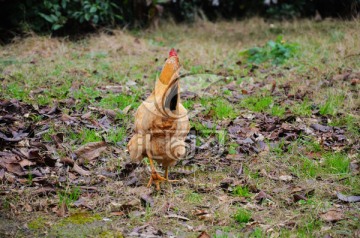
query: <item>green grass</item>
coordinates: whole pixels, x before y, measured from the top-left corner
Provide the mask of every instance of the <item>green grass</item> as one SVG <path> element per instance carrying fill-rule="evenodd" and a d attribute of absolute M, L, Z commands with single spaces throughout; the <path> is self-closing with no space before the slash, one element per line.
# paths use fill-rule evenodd
<path fill-rule="evenodd" d="M 296 161 L 296 165 L 292 168 L 293 173 L 294 173 L 299 177 L 314 178 L 318 176 L 321 173 L 320 166 L 319 166 L 317 161 L 309 159 L 310 158 L 304 157 L 299 157 L 301 158 L 296 157 L 294 160 Z"/>
<path fill-rule="evenodd" d="M 213 109 L 214 111 L 214 116 L 216 119 L 235 118 L 237 115 L 235 111 L 233 106 L 228 101 L 222 100 L 217 100 Z"/>
<path fill-rule="evenodd" d="M 252 97 L 248 97 L 241 101 L 240 105 L 252 111 L 257 112 L 262 112 L 268 110 L 273 103 L 273 98 L 268 96 L 263 97 L 259 97 L 251 96 Z"/>
<path fill-rule="evenodd" d="M 118 127 L 114 129 L 109 131 L 106 135 L 105 138 L 106 136 L 107 141 L 111 142 L 115 144 L 122 141 L 126 136 L 126 128 L 122 127 Z"/>
<path fill-rule="evenodd" d="M 301 116 L 310 116 L 312 113 L 312 109 L 311 111 L 312 105 L 311 106 L 310 101 L 307 99 L 305 99 L 300 103 L 296 103 L 290 107 L 290 111 L 296 115 Z"/>
<path fill-rule="evenodd" d="M 330 95 L 326 100 L 319 108 L 319 113 L 322 115 L 331 115 L 333 116 L 338 112 L 340 105 L 341 107 L 345 99 L 344 95 Z"/>
<path fill-rule="evenodd" d="M 232 192 L 233 195 L 241 197 L 250 197 L 251 195 L 249 191 L 247 186 L 238 186 L 234 187 L 234 188 Z"/>
<path fill-rule="evenodd" d="M 202 201 L 203 200 L 201 195 L 195 192 L 190 192 L 192 193 L 188 193 L 185 198 L 185 200 L 191 203 L 201 203 Z"/>
<path fill-rule="evenodd" d="M 350 160 L 346 154 L 340 153 L 328 153 L 324 155 L 325 160 L 324 163 L 324 164 L 326 172 L 334 174 L 345 174 L 349 173 L 350 165 Z"/>
<path fill-rule="evenodd" d="M 271 115 L 276 116 L 282 118 L 284 116 L 286 109 L 286 108 L 281 106 L 275 105 L 271 108 Z"/>
<path fill-rule="evenodd" d="M 67 207 L 71 206 L 69 205 L 76 201 L 80 198 L 81 192 L 79 188 L 77 187 L 69 187 L 68 189 L 61 191 L 58 192 L 59 201 L 59 205 L 65 203 Z"/>
<path fill-rule="evenodd" d="M 98 142 L 102 140 L 102 138 L 100 134 L 96 130 L 90 129 L 83 129 L 81 132 L 81 134 L 77 136 L 75 133 L 74 138 L 74 139 L 79 138 L 82 142 L 82 144 L 86 144 L 90 142 Z"/>
<path fill-rule="evenodd" d="M 234 217 L 234 220 L 239 223 L 248 223 L 250 221 L 251 217 L 251 212 L 243 208 L 238 208 L 233 217 Z"/>

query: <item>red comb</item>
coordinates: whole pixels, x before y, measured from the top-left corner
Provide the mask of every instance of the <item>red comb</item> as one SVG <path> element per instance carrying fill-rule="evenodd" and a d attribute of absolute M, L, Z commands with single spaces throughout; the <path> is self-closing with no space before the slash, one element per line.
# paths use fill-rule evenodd
<path fill-rule="evenodd" d="M 176 56 L 177 56 L 177 53 L 175 49 L 173 48 L 172 48 L 169 53 L 169 57 Z"/>

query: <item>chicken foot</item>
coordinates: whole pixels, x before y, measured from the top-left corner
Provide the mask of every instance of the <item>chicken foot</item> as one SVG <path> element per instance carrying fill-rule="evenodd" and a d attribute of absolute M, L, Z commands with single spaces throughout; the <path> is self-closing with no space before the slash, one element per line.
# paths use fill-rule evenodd
<path fill-rule="evenodd" d="M 149 181 L 147 185 L 147 187 L 149 187 L 153 184 L 151 183 L 155 183 L 156 189 L 157 190 L 159 191 L 160 189 L 160 182 L 166 181 L 169 182 L 176 182 L 180 180 L 169 180 L 168 177 L 168 167 L 165 168 L 165 178 L 158 174 L 156 171 L 153 160 L 149 156 L 149 161 L 151 169 L 151 175 Z"/>

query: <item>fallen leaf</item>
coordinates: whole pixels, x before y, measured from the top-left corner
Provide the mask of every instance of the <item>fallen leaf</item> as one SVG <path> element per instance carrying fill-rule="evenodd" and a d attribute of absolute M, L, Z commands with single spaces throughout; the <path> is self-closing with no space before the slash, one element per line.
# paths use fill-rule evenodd
<path fill-rule="evenodd" d="M 334 222 L 344 219 L 344 215 L 343 212 L 342 212 L 338 210 L 330 210 L 325 213 L 321 214 L 320 217 L 321 218 L 325 221 L 330 222 Z"/>
<path fill-rule="evenodd" d="M 338 199 L 342 200 L 343 201 L 351 203 L 352 202 L 360 202 L 360 196 L 346 196 L 338 192 L 337 195 Z"/>
<path fill-rule="evenodd" d="M 107 146 L 107 143 L 104 141 L 100 141 L 102 142 L 93 142 L 87 143 L 87 144 L 82 146 L 73 152 L 79 157 L 79 164 L 81 164 L 85 161 L 90 161 L 100 156 L 100 153 L 105 150 L 106 150 Z"/>
<path fill-rule="evenodd" d="M 23 176 L 25 173 L 19 163 L 5 163 L 4 165 L 8 172 L 15 174 L 19 176 Z"/>
<path fill-rule="evenodd" d="M 60 160 L 60 162 L 64 163 L 64 164 L 73 166 L 74 164 L 74 162 L 71 158 L 67 157 L 62 157 Z"/>
<path fill-rule="evenodd" d="M 279 180 L 284 181 L 291 181 L 292 180 L 292 176 L 288 175 L 281 175 L 280 177 L 279 175 Z"/>
<path fill-rule="evenodd" d="M 170 214 L 163 217 L 170 218 L 176 218 L 180 220 L 189 221 L 190 219 L 186 217 L 180 215 L 174 214 Z"/>
<path fill-rule="evenodd" d="M 110 215 L 113 216 L 122 216 L 126 215 L 124 212 L 120 211 L 116 212 L 111 212 Z"/>
<path fill-rule="evenodd" d="M 213 217 L 211 213 L 210 214 L 207 210 L 201 209 L 197 209 L 193 211 L 193 215 L 197 216 L 200 220 L 212 220 Z"/>
<path fill-rule="evenodd" d="M 211 237 L 206 231 L 202 231 L 201 234 L 196 238 L 211 238 Z"/>
<path fill-rule="evenodd" d="M 311 124 L 310 127 L 317 131 L 326 132 L 328 132 L 332 130 L 332 127 L 328 126 L 324 126 L 319 124 Z"/>
<path fill-rule="evenodd" d="M 92 173 L 89 171 L 85 170 L 75 163 L 73 167 L 73 170 L 83 176 L 88 176 Z"/>
<path fill-rule="evenodd" d="M 64 217 L 66 215 L 67 211 L 68 211 L 67 206 L 65 202 L 61 202 L 63 203 L 58 208 L 56 211 L 56 214 L 60 217 Z"/>
<path fill-rule="evenodd" d="M 32 162 L 26 159 L 23 159 L 23 160 L 19 162 L 19 163 L 22 168 L 29 166 L 35 165 L 37 163 L 33 162 Z"/>

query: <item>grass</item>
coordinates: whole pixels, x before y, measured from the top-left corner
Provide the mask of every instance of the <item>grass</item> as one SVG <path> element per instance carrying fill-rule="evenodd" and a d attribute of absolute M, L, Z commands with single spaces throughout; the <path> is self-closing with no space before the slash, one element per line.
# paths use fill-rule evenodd
<path fill-rule="evenodd" d="M 350 167 L 350 161 L 346 154 L 340 153 L 328 153 L 324 155 L 325 159 L 324 163 L 326 171 L 330 172 L 328 173 L 339 174 L 347 174 L 349 171 Z"/>
<path fill-rule="evenodd" d="M 64 203 L 65 203 L 68 208 L 71 204 L 72 203 L 78 200 L 80 196 L 81 192 L 79 188 L 77 187 L 71 187 L 71 188 L 64 191 L 60 191 L 58 194 L 59 199 L 59 203 L 60 205 Z"/>
<path fill-rule="evenodd" d="M 249 97 L 245 99 L 241 102 L 241 106 L 242 106 L 252 111 L 257 112 L 262 112 L 268 109 L 270 109 L 270 107 L 273 103 L 273 98 L 268 96 L 264 97 Z"/>
<path fill-rule="evenodd" d="M 251 212 L 247 210 L 242 208 L 238 208 L 235 213 L 234 216 L 235 221 L 239 223 L 246 223 L 250 221 L 251 217 Z"/>
<path fill-rule="evenodd" d="M 70 166 L 50 168 L 48 182 L 57 187 L 58 193 L 39 196 L 30 195 L 39 186 L 48 186 L 35 175 L 28 175 L 13 183 L 7 169 L 0 185 L 5 192 L 0 199 L 0 213 L 13 218 L 4 223 L 27 222 L 30 236 L 79 237 L 128 236 L 131 231 L 146 224 L 164 233 L 171 232 L 174 236 L 197 237 L 199 227 L 215 238 L 216 230 L 221 230 L 224 237 L 321 237 L 328 235 L 335 237 L 346 233 L 350 238 L 360 224 L 357 215 L 359 204 L 346 204 L 334 199 L 335 192 L 351 195 L 360 193 L 360 180 L 353 165 L 358 163 L 358 152 L 354 149 L 360 135 L 359 98 L 359 84 L 351 85 L 350 80 L 333 80 L 334 76 L 350 71 L 360 72 L 360 62 L 357 55 L 359 38 L 359 21 L 344 21 L 326 20 L 319 22 L 300 20 L 268 23 L 256 18 L 239 22 L 200 22 L 193 26 L 165 24 L 157 31 L 137 31 L 115 30 L 110 34 L 100 32 L 76 41 L 32 35 L 0 48 L 0 94 L 2 98 L 22 100 L 37 109 L 58 104 L 62 113 L 51 115 L 58 119 L 63 114 L 80 118 L 77 122 L 66 122 L 35 113 L 28 114 L 35 131 L 45 125 L 50 126 L 40 136 L 49 156 L 56 158 L 71 157 L 73 150 L 84 144 L 104 139 L 110 144 L 105 158 L 84 166 L 93 175 L 80 177 Z M 183 73 L 201 74 L 201 81 L 207 85 L 214 77 L 218 82 L 194 98 L 182 98 L 183 105 L 191 112 L 199 111 L 191 120 L 191 127 L 197 130 L 196 146 L 201 146 L 211 139 L 210 147 L 195 153 L 193 157 L 179 161 L 176 168 L 170 171 L 170 175 L 182 182 L 161 185 L 164 189 L 158 193 L 146 188 L 149 175 L 146 162 L 133 171 L 125 180 L 121 173 L 129 172 L 126 166 L 129 162 L 125 147 L 133 128 L 133 114 L 141 102 L 150 94 L 168 51 L 172 47 L 178 49 Z M 260 135 L 265 131 L 274 116 L 280 121 L 277 130 L 290 124 L 295 129 L 296 139 L 288 140 L 270 136 L 263 139 L 268 148 L 260 152 L 242 152 L 237 140 Z M 326 146 L 324 139 L 331 142 L 335 139 L 318 132 L 310 133 L 305 129 L 314 123 L 339 127 L 347 138 L 343 146 Z M 345 209 L 345 220 L 332 223 L 323 222 L 319 215 L 334 207 Z M 84 211 L 75 211 L 72 205 L 81 195 L 90 199 L 93 211 L 85 215 L 73 215 Z M 64 202 L 71 208 L 69 218 L 60 218 L 50 209 Z M 264 54 L 258 52 L 252 56 L 265 58 L 258 61 L 241 58 L 239 52 L 259 46 Z M 128 206 L 130 213 L 125 216 L 112 216 L 111 203 Z M 306 200 L 293 201 L 292 191 L 314 190 L 314 194 Z M 287 44 L 300 47 L 291 57 L 281 54 L 276 61 L 278 50 Z M 140 201 L 145 193 L 154 199 L 153 207 L 145 207 L 139 203 L 128 205 L 128 201 Z M 65 149 L 55 146 L 52 136 L 63 132 Z M 193 215 L 193 210 L 203 210 L 212 215 L 209 221 Z M 27 149 L 27 141 L 4 149 L 10 151 Z M 105 116 L 109 119 L 109 127 L 92 128 Z M 222 182 L 230 180 L 234 182 L 231 193 L 221 187 Z M 260 203 L 256 198 L 259 190 L 272 197 Z M 213 158 L 212 151 L 220 146 L 226 150 L 222 156 Z M 241 129 L 237 135 L 231 135 L 227 129 L 237 123 Z M 175 218 L 165 218 L 170 214 L 188 217 L 190 221 L 180 222 Z M 191 173 L 180 170 L 187 166 L 200 168 Z M 291 175 L 292 181 L 278 180 L 280 175 Z M 185 92 L 186 84 L 197 78 L 179 82 Z M 133 174 L 136 178 L 135 184 L 127 185 Z M 33 212 L 26 212 L 27 203 L 33 208 Z M 80 117 L 91 111 L 88 120 Z M 44 164 L 39 170 L 45 173 L 47 168 Z M 281 34 L 285 42 L 275 40 Z M 96 190 L 85 191 L 94 186 Z M 103 217 L 112 220 L 104 222 Z M 30 171 L 38 168 L 25 168 Z M 284 129 L 282 137 L 288 132 Z M 332 228 L 325 231 L 324 226 Z"/>
<path fill-rule="evenodd" d="M 236 196 L 243 197 L 250 197 L 251 195 L 247 187 L 245 186 L 236 186 L 233 190 L 232 194 Z"/>

